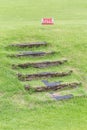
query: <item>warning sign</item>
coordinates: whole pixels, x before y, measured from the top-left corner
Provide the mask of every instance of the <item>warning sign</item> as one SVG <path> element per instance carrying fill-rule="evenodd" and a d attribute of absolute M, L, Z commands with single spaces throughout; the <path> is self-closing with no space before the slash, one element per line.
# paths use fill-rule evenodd
<path fill-rule="evenodd" d="M 53 25 L 54 23 L 54 19 L 52 18 L 42 18 L 41 24 L 42 23 L 44 25 Z"/>

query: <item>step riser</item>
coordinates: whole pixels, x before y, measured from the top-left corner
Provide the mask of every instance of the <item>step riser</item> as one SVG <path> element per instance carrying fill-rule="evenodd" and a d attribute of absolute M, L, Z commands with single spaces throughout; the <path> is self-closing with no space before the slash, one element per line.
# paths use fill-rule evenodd
<path fill-rule="evenodd" d="M 30 67 L 39 68 L 43 68 L 51 66 L 56 66 L 61 65 L 66 62 L 68 61 L 66 60 L 62 60 L 60 61 L 56 61 L 52 62 L 46 61 L 48 62 L 42 62 L 38 63 L 40 62 L 36 63 L 27 63 L 23 64 L 13 65 L 12 66 L 14 69 L 18 67 L 23 68 L 23 69 L 26 68 Z"/>
<path fill-rule="evenodd" d="M 56 72 L 52 73 L 41 73 L 37 74 L 25 75 L 18 74 L 18 79 L 22 81 L 28 81 L 35 80 L 41 78 L 48 78 L 57 77 L 61 77 L 71 75 L 72 71 L 73 70 L 67 72 L 63 72 L 59 73 L 61 72 L 54 73 Z"/>
<path fill-rule="evenodd" d="M 41 92 L 50 91 L 54 91 L 66 88 L 75 88 L 82 83 L 72 82 L 74 83 L 68 83 L 64 84 L 56 85 L 52 87 L 53 86 L 49 87 L 38 87 L 32 89 L 36 92 Z M 25 88 L 26 90 L 30 90 L 32 88 L 28 85 L 26 85 Z"/>
<path fill-rule="evenodd" d="M 47 46 L 47 43 L 45 42 L 33 42 L 29 43 L 24 43 L 20 44 L 22 43 L 18 44 L 12 44 L 9 46 L 16 47 L 21 47 L 19 48 L 29 47 L 30 48 L 43 46 Z"/>
<path fill-rule="evenodd" d="M 33 53 L 29 52 L 30 53 L 26 53 L 16 54 L 9 57 L 26 57 L 30 56 L 35 57 L 43 56 L 47 55 L 54 54 L 54 52 L 46 52 L 48 53 L 44 52 L 36 52 L 38 53 L 32 52 Z"/>

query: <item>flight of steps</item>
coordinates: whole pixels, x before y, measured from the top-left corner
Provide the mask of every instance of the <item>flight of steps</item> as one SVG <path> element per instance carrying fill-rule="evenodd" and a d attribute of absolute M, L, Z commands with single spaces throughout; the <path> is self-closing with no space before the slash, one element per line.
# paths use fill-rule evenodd
<path fill-rule="evenodd" d="M 60 83 L 62 82 L 56 83 L 54 82 L 53 84 L 51 83 L 47 85 L 45 83 L 45 86 L 38 86 L 34 87 L 34 88 L 29 85 L 29 83 L 27 86 L 26 82 L 28 81 L 41 79 L 41 80 L 45 78 L 47 80 L 48 78 L 61 77 L 67 76 L 72 74 L 74 72 L 71 70 L 67 70 L 69 71 L 55 72 L 46 72 L 30 74 L 25 74 L 25 75 L 21 73 L 18 73 L 17 76 L 19 80 L 20 81 L 25 82 L 25 86 L 24 86 L 27 91 L 31 90 L 31 89 L 35 92 L 40 92 L 53 91 L 69 88 L 75 88 L 81 84 L 78 82 L 64 83 Z M 43 46 L 47 48 L 48 45 L 47 42 L 34 42 L 30 43 L 22 43 L 16 44 L 12 44 L 8 47 L 14 48 L 15 46 L 17 49 L 22 48 L 24 51 L 20 52 L 16 54 L 8 55 L 12 58 L 20 58 L 20 56 L 22 60 L 22 57 L 32 57 L 33 60 L 33 57 L 43 57 L 49 55 L 53 55 L 57 52 L 53 52 L 49 51 L 51 52 L 37 51 L 25 51 L 25 47 L 26 48 L 31 48 L 36 47 L 36 48 L 40 47 L 44 47 Z M 62 65 L 67 62 L 68 62 L 67 59 L 63 59 L 59 60 L 54 60 L 56 61 L 51 60 L 38 62 L 31 62 L 27 61 L 26 63 L 14 64 L 12 64 L 12 68 L 15 69 L 22 68 L 20 69 L 25 69 L 31 67 L 33 67 L 37 69 L 40 68 L 38 69 L 54 66 L 58 66 Z M 72 95 L 68 94 L 70 95 L 65 95 L 61 97 L 57 98 L 56 96 L 56 98 L 60 100 L 63 99 L 68 99 L 73 97 L 73 95 Z M 55 97 L 54 95 L 53 97 Z"/>

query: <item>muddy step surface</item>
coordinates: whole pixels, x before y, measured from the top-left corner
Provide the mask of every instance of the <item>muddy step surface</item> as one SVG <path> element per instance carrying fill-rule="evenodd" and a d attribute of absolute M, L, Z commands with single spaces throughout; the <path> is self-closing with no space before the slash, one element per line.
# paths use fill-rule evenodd
<path fill-rule="evenodd" d="M 24 43 L 12 44 L 9 46 L 16 47 L 21 47 L 19 48 L 29 47 L 29 48 L 42 46 L 47 46 L 47 43 L 45 42 L 31 42 L 29 43 Z"/>
<path fill-rule="evenodd" d="M 70 94 L 61 96 L 57 95 L 54 95 L 53 93 L 52 97 L 57 100 L 63 100 L 70 99 L 74 97 L 74 95 Z"/>
<path fill-rule="evenodd" d="M 16 74 L 18 75 L 18 79 L 22 81 L 28 81 L 37 79 L 41 78 L 45 78 L 56 77 L 61 77 L 69 75 L 71 75 L 72 71 L 71 69 L 70 71 L 64 72 L 46 72 L 33 74 L 28 74 L 30 75 L 26 74 L 28 75 Z"/>
<path fill-rule="evenodd" d="M 45 85 L 46 86 L 51 88 L 52 87 L 58 85 L 62 83 L 62 81 L 54 82 L 48 82 L 48 80 L 42 80 L 42 81 Z"/>
<path fill-rule="evenodd" d="M 16 65 L 14 64 L 13 63 L 12 68 L 16 69 L 15 68 L 19 67 L 24 69 L 25 68 L 31 67 L 38 68 L 43 68 L 51 66 L 57 66 L 62 64 L 68 61 L 65 59 L 64 60 L 54 61 L 47 61 L 34 63 L 28 63 L 20 64 Z"/>
<path fill-rule="evenodd" d="M 43 56 L 53 54 L 56 52 L 31 52 L 25 51 L 27 52 L 22 52 L 18 54 L 12 55 L 9 56 L 12 57 L 20 57 L 31 56 L 35 57 L 39 56 Z"/>
<path fill-rule="evenodd" d="M 75 99 L 78 98 L 82 98 L 80 97 L 84 98 L 87 98 L 86 95 L 80 95 L 80 94 L 76 96 L 75 96 L 72 94 L 65 95 L 61 96 L 53 94 L 52 93 L 52 98 L 53 98 L 59 101 L 62 100 L 70 99 L 75 98 Z"/>
<path fill-rule="evenodd" d="M 62 100 L 70 99 L 75 98 L 75 99 L 78 98 L 87 98 L 87 96 L 82 94 L 80 94 L 76 96 L 75 96 L 72 94 L 71 94 L 60 96 L 53 94 L 52 93 L 52 98 L 53 98 L 59 101 Z"/>
<path fill-rule="evenodd" d="M 53 90 L 54 91 L 66 88 L 74 88 L 78 87 L 78 85 L 82 84 L 78 82 L 73 82 L 71 83 L 65 83 L 54 85 L 49 87 L 45 86 L 46 87 L 41 86 L 43 87 L 37 87 L 32 89 L 36 92 L 44 92 L 52 90 L 51 91 Z M 25 88 L 26 90 L 30 90 L 31 88 L 29 85 L 25 85 Z"/>

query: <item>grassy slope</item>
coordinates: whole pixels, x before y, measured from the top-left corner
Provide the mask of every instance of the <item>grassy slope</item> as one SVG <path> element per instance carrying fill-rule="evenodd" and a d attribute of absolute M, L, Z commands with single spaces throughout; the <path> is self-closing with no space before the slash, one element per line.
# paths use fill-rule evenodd
<path fill-rule="evenodd" d="M 16 63 L 30 61 L 38 61 L 51 59 L 53 60 L 60 59 L 64 57 L 70 61 L 63 66 L 59 67 L 52 67 L 48 69 L 41 69 L 35 70 L 37 69 L 30 68 L 26 70 L 19 70 L 19 72 L 26 73 L 34 73 L 36 72 L 66 70 L 73 68 L 74 72 L 72 75 L 62 79 L 64 81 L 80 81 L 84 84 L 79 89 L 69 91 L 75 94 L 82 93 L 86 94 L 87 80 L 87 66 L 86 68 L 87 60 L 86 61 L 87 53 L 87 38 L 86 40 L 87 34 L 87 0 L 72 0 L 74 1 L 66 0 L 37 0 L 37 2 L 34 0 L 14 0 L 16 1 L 8 0 L 0 0 L 0 129 L 3 130 L 44 130 L 44 129 L 51 130 L 59 130 L 57 129 L 64 130 L 87 130 L 87 99 L 83 98 L 77 99 L 73 99 L 69 101 L 65 102 L 58 102 L 54 101 L 50 98 L 49 93 L 35 94 L 26 93 L 23 87 L 24 83 L 19 82 L 15 76 L 17 71 L 11 69 L 11 64 Z M 10 53 L 15 53 L 18 49 L 6 48 L 7 45 L 14 42 L 27 42 L 30 41 L 48 41 L 49 45 L 46 49 L 44 46 L 42 49 L 40 46 L 39 50 L 45 50 L 49 51 L 52 50 L 56 51 L 60 51 L 60 53 L 56 53 L 55 56 L 51 56 L 43 58 L 37 58 L 31 59 L 33 58 L 13 59 L 7 58 L 6 55 Z M 55 26 L 44 26 L 40 25 L 41 17 L 49 17 L 53 16 L 55 20 Z M 30 84 L 34 86 L 43 84 L 39 81 L 30 82 Z M 57 81 L 59 79 L 55 78 L 48 81 L 53 80 Z M 31 50 L 35 50 L 35 48 Z"/>

